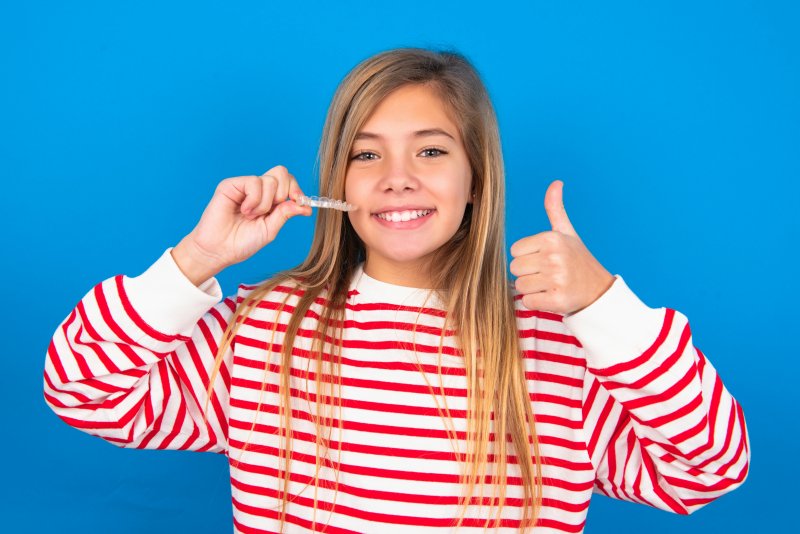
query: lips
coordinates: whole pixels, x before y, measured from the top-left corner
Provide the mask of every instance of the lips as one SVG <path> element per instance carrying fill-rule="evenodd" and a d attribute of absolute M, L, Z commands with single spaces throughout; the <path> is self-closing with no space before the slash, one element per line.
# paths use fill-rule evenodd
<path fill-rule="evenodd" d="M 426 222 L 436 210 L 431 208 L 427 208 L 414 206 L 401 206 L 403 207 L 382 208 L 382 209 L 372 213 L 372 217 L 380 224 L 388 228 L 401 229 L 412 229 L 417 228 Z"/>
<path fill-rule="evenodd" d="M 387 212 L 400 212 L 404 211 L 425 210 L 430 210 L 434 209 L 433 207 L 424 205 L 412 204 L 396 204 L 392 205 L 385 205 L 371 211 L 372 214 L 377 214 Z"/>
<path fill-rule="evenodd" d="M 419 210 L 407 210 L 385 211 L 380 213 L 376 213 L 375 216 L 383 220 L 394 222 L 405 222 L 418 219 L 430 214 L 433 210 L 429 209 L 421 209 Z"/>

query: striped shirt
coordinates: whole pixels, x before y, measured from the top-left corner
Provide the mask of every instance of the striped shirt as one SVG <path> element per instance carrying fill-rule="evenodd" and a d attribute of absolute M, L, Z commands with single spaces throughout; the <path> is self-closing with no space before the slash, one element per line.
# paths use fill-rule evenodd
<path fill-rule="evenodd" d="M 687 318 L 675 309 L 646 307 L 617 275 L 611 288 L 587 308 L 569 316 L 525 309 L 517 297 L 516 314 L 542 462 L 543 504 L 535 532 L 583 532 L 592 492 L 641 503 L 682 514 L 690 513 L 743 483 L 748 471 L 749 449 L 743 412 L 702 352 L 693 345 Z M 95 286 L 59 326 L 48 349 L 44 374 L 45 401 L 68 424 L 122 447 L 216 452 L 228 455 L 235 533 L 278 532 L 280 504 L 278 387 L 282 338 L 297 296 L 281 285 L 263 299 L 241 327 L 219 370 L 205 423 L 202 415 L 217 345 L 237 306 L 256 286 L 241 285 L 235 297 L 223 299 L 215 278 L 197 288 L 183 276 L 168 251 L 139 277 L 116 276 Z M 346 306 L 341 367 L 341 410 L 331 432 L 329 456 L 320 469 L 321 485 L 315 492 L 315 388 L 310 337 L 324 301 L 319 298 L 302 322 L 292 350 L 291 390 L 293 417 L 293 449 L 285 532 L 452 532 L 462 490 L 455 448 L 465 451 L 466 381 L 463 363 L 453 333 L 446 330 L 441 358 L 438 351 L 445 316 L 440 302 L 427 291 L 393 285 L 368 277 L 360 267 L 353 278 Z M 512 532 L 520 526 L 522 492 L 518 473 L 511 463 L 501 532 Z M 488 508 L 470 507 L 459 532 L 482 532 Z M 440 386 L 444 388 L 451 423 L 441 416 Z M 287 307 L 278 315 L 278 305 L 289 292 Z M 449 440 L 448 428 L 456 430 L 457 442 Z"/>

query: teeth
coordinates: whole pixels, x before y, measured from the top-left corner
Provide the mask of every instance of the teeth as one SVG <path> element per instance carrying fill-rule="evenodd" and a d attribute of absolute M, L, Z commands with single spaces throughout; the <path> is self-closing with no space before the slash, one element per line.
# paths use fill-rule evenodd
<path fill-rule="evenodd" d="M 380 218 L 392 222 L 404 222 L 416 219 L 428 214 L 433 210 L 407 210 L 409 211 L 395 212 L 384 212 L 376 215 Z"/>

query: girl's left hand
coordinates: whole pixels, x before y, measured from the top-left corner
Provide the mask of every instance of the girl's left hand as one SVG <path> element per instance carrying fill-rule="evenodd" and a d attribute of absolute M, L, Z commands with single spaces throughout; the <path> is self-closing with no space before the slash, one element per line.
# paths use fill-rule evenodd
<path fill-rule="evenodd" d="M 515 287 L 523 295 L 522 302 L 527 308 L 554 312 L 567 315 L 578 312 L 594 302 L 611 287 L 615 279 L 592 255 L 584 245 L 571 224 L 563 204 L 563 182 L 556 180 L 550 184 L 545 195 L 545 208 L 553 230 L 520 239 L 512 245 L 510 271 L 516 278 Z"/>

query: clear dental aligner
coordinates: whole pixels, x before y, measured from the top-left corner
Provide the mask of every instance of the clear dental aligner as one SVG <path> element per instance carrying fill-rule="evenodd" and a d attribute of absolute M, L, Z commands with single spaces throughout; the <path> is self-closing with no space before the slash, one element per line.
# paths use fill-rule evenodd
<path fill-rule="evenodd" d="M 358 208 L 354 205 L 346 202 L 325 197 L 309 196 L 300 195 L 296 200 L 296 203 L 301 206 L 309 206 L 319 208 L 329 208 L 344 211 L 352 211 Z"/>

